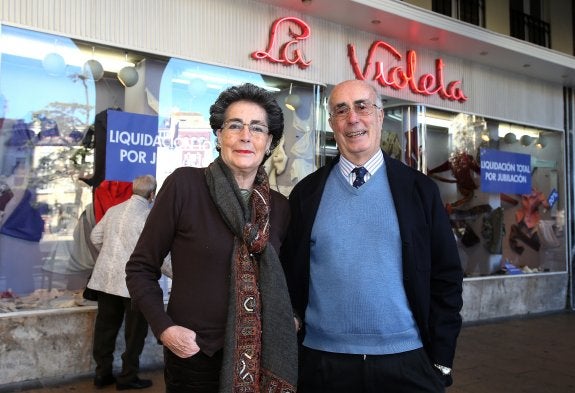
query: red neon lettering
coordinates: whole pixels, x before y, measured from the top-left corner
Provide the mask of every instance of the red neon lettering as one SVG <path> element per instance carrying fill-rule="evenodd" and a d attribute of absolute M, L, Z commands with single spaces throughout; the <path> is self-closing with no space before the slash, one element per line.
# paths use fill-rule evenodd
<path fill-rule="evenodd" d="M 276 20 L 272 25 L 270 31 L 268 45 L 266 51 L 256 51 L 251 54 L 251 57 L 256 60 L 268 59 L 271 63 L 281 63 L 286 66 L 297 64 L 299 68 L 304 69 L 308 67 L 311 63 L 311 61 L 307 62 L 305 61 L 300 49 L 293 49 L 299 42 L 308 38 L 311 32 L 310 27 L 305 22 L 298 18 L 292 17 L 284 17 Z M 271 54 L 275 43 L 278 30 L 283 23 L 293 22 L 300 28 L 301 33 L 297 34 L 289 27 L 289 36 L 293 38 L 293 39 L 279 46 L 278 55 L 276 58 Z M 289 58 L 290 50 L 293 56 Z"/>
<path fill-rule="evenodd" d="M 362 72 L 357 59 L 355 47 L 351 44 L 348 44 L 348 54 L 353 71 L 357 79 L 362 80 L 367 80 L 371 67 L 374 66 L 373 80 L 377 81 L 382 87 L 390 87 L 397 90 L 403 89 L 408 86 L 413 93 L 427 96 L 438 94 L 441 98 L 454 101 L 465 102 L 468 98 L 464 93 L 460 87 L 462 81 L 452 81 L 445 86 L 443 71 L 444 65 L 442 58 L 436 59 L 435 66 L 435 75 L 428 73 L 421 75 L 418 79 L 416 75 L 417 67 L 417 56 L 415 51 L 411 50 L 407 51 L 405 71 L 401 66 L 391 66 L 386 72 L 384 63 L 380 61 L 373 61 L 374 57 L 378 48 L 390 54 L 399 61 L 402 59 L 402 55 L 392 46 L 382 41 L 374 41 L 371 46 Z"/>

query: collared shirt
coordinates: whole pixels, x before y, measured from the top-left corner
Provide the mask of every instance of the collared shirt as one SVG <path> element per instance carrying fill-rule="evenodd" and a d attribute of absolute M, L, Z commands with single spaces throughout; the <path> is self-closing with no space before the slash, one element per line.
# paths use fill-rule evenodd
<path fill-rule="evenodd" d="M 368 171 L 364 177 L 365 182 L 369 181 L 370 178 L 375 174 L 377 170 L 381 168 L 384 163 L 384 159 L 382 151 L 378 150 L 363 166 Z M 346 178 L 350 185 L 353 185 L 356 175 L 352 172 L 356 167 L 356 165 L 352 163 L 344 157 L 340 155 L 340 160 L 338 164 L 341 174 Z"/>

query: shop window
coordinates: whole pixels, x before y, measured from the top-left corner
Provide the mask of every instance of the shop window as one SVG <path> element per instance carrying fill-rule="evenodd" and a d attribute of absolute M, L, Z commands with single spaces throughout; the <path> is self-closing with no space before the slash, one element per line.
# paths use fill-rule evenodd
<path fill-rule="evenodd" d="M 274 93 L 278 102 L 284 111 L 284 136 L 265 164 L 269 177 L 271 187 L 287 196 L 296 183 L 316 168 L 316 109 L 319 94 L 316 87 L 308 84 L 292 82 L 251 72 L 236 70 L 173 58 L 168 61 L 162 74 L 162 80 L 159 92 L 159 134 L 162 140 L 170 141 L 163 147 L 158 149 L 158 179 L 159 185 L 173 169 L 184 164 L 194 166 L 207 166 L 217 155 L 215 148 L 215 138 L 209 124 L 209 108 L 224 88 L 248 82 L 265 88 Z"/>
<path fill-rule="evenodd" d="M 86 78 L 81 64 L 76 61 L 79 49 L 71 39 L 2 25 L 0 35 L 1 64 L 0 71 L 1 100 L 0 127 L 0 291 L 2 295 L 1 311 L 59 307 L 65 304 L 74 304 L 76 298 L 65 290 L 82 288 L 87 278 L 80 264 L 73 267 L 69 264 L 74 228 L 79 214 L 90 201 L 90 192 L 76 180 L 92 170 L 92 155 L 82 143 L 85 131 L 93 120 L 96 107 L 96 90 L 94 81 Z"/>
<path fill-rule="evenodd" d="M 216 156 L 215 139 L 209 124 L 209 108 L 221 91 L 230 86 L 250 82 L 272 91 L 284 110 L 284 138 L 266 163 L 271 187 L 287 195 L 299 180 L 316 169 L 316 142 L 319 87 L 268 76 L 185 60 L 138 53 L 129 53 L 119 48 L 98 46 L 58 36 L 1 25 L 0 36 L 0 312 L 71 307 L 87 304 L 81 295 L 93 265 L 78 241 L 86 212 L 97 198 L 94 189 L 108 180 L 104 168 L 110 156 L 106 157 L 108 114 L 118 112 L 134 118 L 152 118 L 155 125 L 149 131 L 158 135 L 154 143 L 155 170 L 159 185 L 178 166 L 206 167 Z M 162 276 L 162 285 L 168 299 L 170 280 Z M 113 157 L 109 168 L 115 168 L 120 157 Z"/>
<path fill-rule="evenodd" d="M 564 229 L 565 225 L 565 198 L 563 160 L 563 133 L 504 123 L 464 113 L 455 114 L 417 106 L 386 108 L 382 138 L 382 148 L 390 155 L 431 176 L 438 186 L 456 238 L 464 270 L 467 277 L 555 272 L 566 270 Z"/>

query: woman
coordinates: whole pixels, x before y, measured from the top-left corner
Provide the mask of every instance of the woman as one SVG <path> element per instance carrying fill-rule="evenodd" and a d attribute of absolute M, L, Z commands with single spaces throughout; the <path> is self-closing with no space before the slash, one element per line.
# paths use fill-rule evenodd
<path fill-rule="evenodd" d="M 284 237 L 289 218 L 288 202 L 281 194 L 269 189 L 268 179 L 262 164 L 283 135 L 283 114 L 273 96 L 265 90 L 249 83 L 223 91 L 210 109 L 210 124 L 215 133 L 220 156 L 206 168 L 178 168 L 167 178 L 158 194 L 138 243 L 126 267 L 128 287 L 133 301 L 145 315 L 155 335 L 164 346 L 166 392 L 294 392 L 297 376 L 297 344 L 291 307 L 283 273 L 277 255 Z M 173 279 L 167 313 L 164 309 L 162 291 L 158 283 L 162 261 L 171 252 Z"/>

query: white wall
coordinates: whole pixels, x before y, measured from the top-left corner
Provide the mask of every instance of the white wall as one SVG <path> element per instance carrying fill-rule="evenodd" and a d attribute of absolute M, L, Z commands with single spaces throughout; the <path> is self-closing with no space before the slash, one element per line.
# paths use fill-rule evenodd
<path fill-rule="evenodd" d="M 507 121 L 556 130 L 563 130 L 563 99 L 562 86 L 504 72 L 429 50 L 410 46 L 400 40 L 394 40 L 353 29 L 317 18 L 251 0 L 168 0 L 161 2 L 154 0 L 100 0 L 96 2 L 91 0 L 5 0 L 0 3 L 0 17 L 2 21 L 94 42 L 101 42 L 131 50 L 158 54 L 253 71 L 273 76 L 324 84 L 335 84 L 343 80 L 356 79 L 349 61 L 347 45 L 351 43 L 356 46 L 359 60 L 363 66 L 372 41 L 384 40 L 404 55 L 408 49 L 417 49 L 419 73 L 435 73 L 435 59 L 443 58 L 445 81 L 460 80 L 469 99 L 464 103 L 444 100 L 436 95 L 427 97 L 411 93 L 408 89 L 379 88 L 383 95 L 459 112 L 465 112 Z M 250 55 L 254 50 L 266 50 L 270 26 L 277 18 L 291 16 L 303 19 L 312 28 L 312 37 L 302 42 L 299 48 L 311 65 L 307 68 L 254 60 Z M 379 56 L 389 66 L 399 63 L 390 55 L 384 52 Z M 405 68 L 405 59 L 398 64 Z M 245 19 L 251 23 L 237 24 Z"/>

